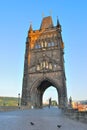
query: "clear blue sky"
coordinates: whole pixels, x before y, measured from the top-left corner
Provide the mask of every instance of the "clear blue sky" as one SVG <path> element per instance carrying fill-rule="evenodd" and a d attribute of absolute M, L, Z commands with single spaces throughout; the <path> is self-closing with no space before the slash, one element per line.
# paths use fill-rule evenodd
<path fill-rule="evenodd" d="M 63 40 L 65 44 L 65 67 L 67 82 L 66 80 L 67 85 L 67 89 L 68 97 L 73 96 L 71 97 L 75 100 L 80 100 L 87 99 L 87 0 L 2 0 L 4 1 L 0 1 L 0 96 L 12 96 L 17 97 L 19 92 L 20 93 L 21 93 L 22 87 L 22 83 L 23 71 L 24 63 L 25 43 L 26 39 L 28 30 L 30 25 L 31 20 L 32 21 L 33 29 L 35 30 L 40 28 L 42 17 L 43 12 L 45 16 L 49 16 L 51 11 L 52 18 L 55 26 L 56 24 L 56 17 L 58 16 L 60 23 L 62 27 L 62 34 Z M 49 93 L 51 94 L 54 92 L 50 90 Z"/>

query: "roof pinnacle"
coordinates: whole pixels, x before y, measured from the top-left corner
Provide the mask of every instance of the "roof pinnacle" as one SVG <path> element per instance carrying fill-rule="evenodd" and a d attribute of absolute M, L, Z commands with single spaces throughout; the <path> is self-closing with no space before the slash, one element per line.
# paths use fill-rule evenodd
<path fill-rule="evenodd" d="M 61 29 L 61 26 L 57 15 L 57 27 Z"/>
<path fill-rule="evenodd" d="M 32 23 L 30 23 L 29 33 L 30 32 L 34 31 L 33 30 L 32 27 Z"/>

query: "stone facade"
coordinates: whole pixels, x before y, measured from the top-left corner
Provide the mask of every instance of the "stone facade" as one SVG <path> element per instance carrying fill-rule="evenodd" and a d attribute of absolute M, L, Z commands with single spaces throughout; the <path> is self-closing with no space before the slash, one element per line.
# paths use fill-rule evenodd
<path fill-rule="evenodd" d="M 42 106 L 42 98 L 45 91 L 48 87 L 53 86 L 55 87 L 58 93 L 59 106 L 62 107 L 66 107 L 67 105 L 67 98 L 66 81 L 64 65 L 64 44 L 62 39 L 61 30 L 61 26 L 57 18 L 57 24 L 55 27 L 53 24 L 51 16 L 47 16 L 49 17 L 44 17 L 42 20 L 41 26 L 39 30 L 33 30 L 32 26 L 31 24 L 28 33 L 28 35 L 26 41 L 25 59 L 24 66 L 23 84 L 22 89 L 22 97 L 21 104 L 29 107 L 33 106 L 38 108 Z"/>

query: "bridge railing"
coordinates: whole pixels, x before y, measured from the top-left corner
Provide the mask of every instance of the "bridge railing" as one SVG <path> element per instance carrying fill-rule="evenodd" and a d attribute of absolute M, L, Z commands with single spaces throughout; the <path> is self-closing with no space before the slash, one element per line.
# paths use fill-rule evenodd
<path fill-rule="evenodd" d="M 0 111 L 10 111 L 19 109 L 19 107 L 17 106 L 0 106 Z"/>
<path fill-rule="evenodd" d="M 65 109 L 64 111 L 64 114 L 71 119 L 77 120 L 83 122 L 83 123 L 87 123 L 87 111 L 79 111 L 76 109 L 71 109 L 73 108 L 69 109 Z"/>

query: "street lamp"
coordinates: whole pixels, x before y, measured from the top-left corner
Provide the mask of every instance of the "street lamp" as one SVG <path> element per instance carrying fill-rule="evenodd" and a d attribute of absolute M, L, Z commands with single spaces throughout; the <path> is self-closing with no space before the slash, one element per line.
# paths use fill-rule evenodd
<path fill-rule="evenodd" d="M 18 93 L 18 106 L 20 110 L 20 93 Z"/>

